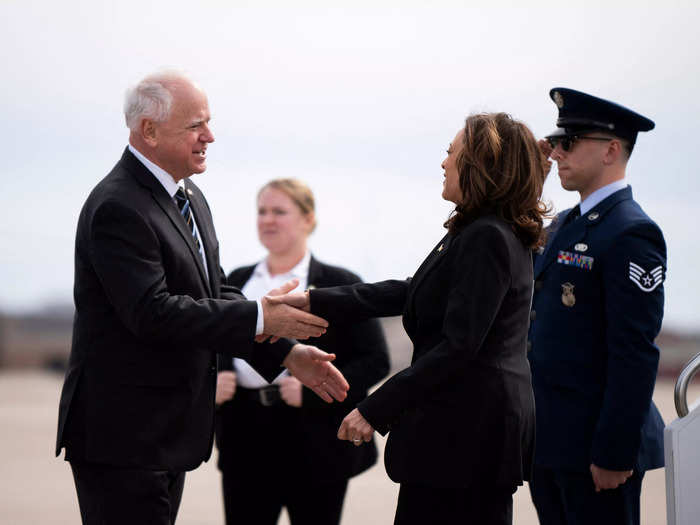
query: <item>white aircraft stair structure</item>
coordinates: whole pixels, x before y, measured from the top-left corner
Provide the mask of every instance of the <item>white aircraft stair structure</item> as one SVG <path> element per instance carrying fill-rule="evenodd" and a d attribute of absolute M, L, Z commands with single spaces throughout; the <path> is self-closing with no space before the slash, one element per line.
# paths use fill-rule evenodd
<path fill-rule="evenodd" d="M 700 525 L 700 409 L 698 399 L 689 409 L 687 401 L 687 387 L 700 368 L 700 352 L 688 362 L 680 374 L 676 383 L 674 396 L 676 409 L 679 418 L 670 423 L 664 430 L 664 440 L 666 484 L 667 525 Z"/>

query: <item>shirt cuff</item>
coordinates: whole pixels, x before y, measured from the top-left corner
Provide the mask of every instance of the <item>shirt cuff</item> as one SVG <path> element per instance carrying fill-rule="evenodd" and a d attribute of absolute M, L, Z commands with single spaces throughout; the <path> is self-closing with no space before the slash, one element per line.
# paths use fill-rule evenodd
<path fill-rule="evenodd" d="M 264 326 L 264 322 L 263 309 L 262 304 L 260 299 L 256 300 L 257 308 L 256 334 L 254 335 L 259 335 L 263 334 Z"/>

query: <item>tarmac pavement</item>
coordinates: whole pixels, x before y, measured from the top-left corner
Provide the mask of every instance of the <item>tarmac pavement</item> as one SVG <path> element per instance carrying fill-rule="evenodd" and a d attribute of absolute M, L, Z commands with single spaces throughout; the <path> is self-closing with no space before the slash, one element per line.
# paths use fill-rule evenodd
<path fill-rule="evenodd" d="M 80 518 L 70 467 L 62 459 L 54 457 L 54 449 L 58 404 L 62 380 L 59 375 L 32 371 L 1 371 L 0 377 L 0 525 L 31 524 L 79 524 Z M 391 525 L 399 487 L 389 480 L 380 461 L 370 470 L 351 480 L 346 500 L 342 525 Z M 178 525 L 223 525 L 223 513 L 219 474 L 215 464 L 215 453 L 210 461 L 187 475 L 182 503 L 177 521 Z M 666 521 L 664 469 L 659 469 L 646 473 L 642 494 L 642 525 L 664 525 Z M 527 487 L 521 487 L 514 496 L 514 523 L 520 525 L 537 525 L 537 520 Z M 676 418 L 673 400 L 673 383 L 663 379 L 657 385 L 654 398 L 667 424 Z M 700 397 L 700 386 L 692 385 L 688 397 L 691 401 Z M 280 524 L 287 525 L 288 521 L 283 514 Z M 379 446 L 383 449 L 384 439 L 379 437 Z M 464 523 L 470 523 L 465 515 Z"/>

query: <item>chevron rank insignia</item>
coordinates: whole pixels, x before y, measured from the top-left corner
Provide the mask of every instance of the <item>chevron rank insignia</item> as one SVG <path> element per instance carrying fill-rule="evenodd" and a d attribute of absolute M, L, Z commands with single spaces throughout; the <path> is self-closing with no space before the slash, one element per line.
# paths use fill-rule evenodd
<path fill-rule="evenodd" d="M 663 266 L 660 265 L 649 271 L 646 270 L 636 263 L 630 261 L 629 266 L 629 277 L 643 292 L 650 292 L 657 288 L 664 280 L 664 271 Z"/>

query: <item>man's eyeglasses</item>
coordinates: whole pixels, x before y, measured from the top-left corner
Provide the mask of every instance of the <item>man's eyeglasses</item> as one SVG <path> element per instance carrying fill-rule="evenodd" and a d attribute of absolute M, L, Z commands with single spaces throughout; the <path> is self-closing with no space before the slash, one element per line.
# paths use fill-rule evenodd
<path fill-rule="evenodd" d="M 558 144 L 561 144 L 563 151 L 568 152 L 571 150 L 576 141 L 581 140 L 610 141 L 615 139 L 608 137 L 596 137 L 573 135 L 567 135 L 561 136 L 548 137 L 547 140 L 552 149 L 555 149 Z"/>

